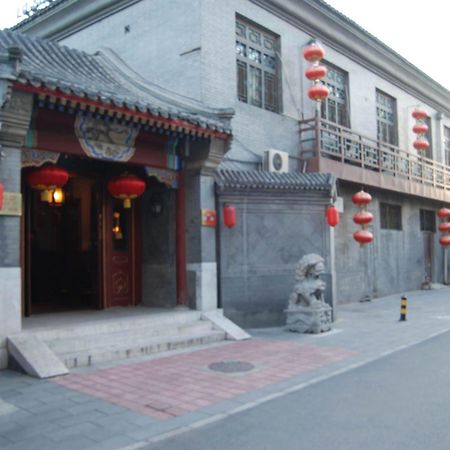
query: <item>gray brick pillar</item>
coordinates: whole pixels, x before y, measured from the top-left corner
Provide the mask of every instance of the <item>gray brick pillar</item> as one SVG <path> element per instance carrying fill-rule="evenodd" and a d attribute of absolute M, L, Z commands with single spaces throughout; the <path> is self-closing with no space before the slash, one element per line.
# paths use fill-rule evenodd
<path fill-rule="evenodd" d="M 21 331 L 22 307 L 22 281 L 20 256 L 21 240 L 21 217 L 16 215 L 2 215 L 0 217 L 0 352 L 0 369 L 5 368 L 7 364 L 6 337 Z M 20 194 L 21 190 L 21 151 L 29 125 L 31 116 L 33 99 L 32 95 L 15 91 L 11 91 L 6 81 L 0 79 L 0 138 L 0 182 L 4 184 L 4 192 Z"/>
<path fill-rule="evenodd" d="M 213 138 L 210 142 L 198 143 L 191 147 L 192 157 L 187 161 L 185 181 L 186 191 L 186 218 L 187 252 L 188 290 L 190 306 L 203 311 L 217 309 L 217 277 L 216 236 L 217 228 L 201 226 L 201 209 L 215 209 L 216 205 L 213 173 L 220 163 L 228 147 L 228 142 Z"/>

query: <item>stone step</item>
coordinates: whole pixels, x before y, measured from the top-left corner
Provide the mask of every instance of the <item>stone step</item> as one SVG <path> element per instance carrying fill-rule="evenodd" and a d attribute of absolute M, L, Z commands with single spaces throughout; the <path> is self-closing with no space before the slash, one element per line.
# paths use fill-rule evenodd
<path fill-rule="evenodd" d="M 58 324 L 55 322 L 52 326 L 34 327 L 23 331 L 23 333 L 36 335 L 42 340 L 47 342 L 51 340 L 105 334 L 129 330 L 133 330 L 144 327 L 158 329 L 169 329 L 176 326 L 200 320 L 201 316 L 201 312 L 197 311 L 179 311 L 163 313 L 138 315 L 126 318 L 113 316 L 109 317 L 104 316 L 97 320 L 95 318 L 84 323 L 77 321 L 70 323 Z"/>
<path fill-rule="evenodd" d="M 148 325 L 117 331 L 109 332 L 93 333 L 82 336 L 75 336 L 44 340 L 52 351 L 57 354 L 86 351 L 94 348 L 107 346 L 120 348 L 138 342 L 142 345 L 147 341 L 158 338 L 162 340 L 169 337 L 173 339 L 174 337 L 207 334 L 212 330 L 212 323 L 208 321 L 197 321 L 195 322 L 175 324 L 172 326 L 152 326 Z"/>
<path fill-rule="evenodd" d="M 62 360 L 68 369 L 87 366 L 113 360 L 125 359 L 140 356 L 166 351 L 186 348 L 191 346 L 202 345 L 221 341 L 226 338 L 226 334 L 222 331 L 212 330 L 206 333 L 171 336 L 161 337 L 146 339 L 139 339 L 124 345 L 116 346 L 100 346 L 92 348 L 87 351 L 79 351 L 62 353 L 58 353 L 58 357 Z"/>

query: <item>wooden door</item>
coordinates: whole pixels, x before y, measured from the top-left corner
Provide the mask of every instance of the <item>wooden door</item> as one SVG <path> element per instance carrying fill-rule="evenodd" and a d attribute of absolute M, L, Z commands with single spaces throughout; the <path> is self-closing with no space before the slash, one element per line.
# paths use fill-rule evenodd
<path fill-rule="evenodd" d="M 138 231 L 137 208 L 135 200 L 131 208 L 124 208 L 122 201 L 112 198 L 107 192 L 105 196 L 104 221 L 104 259 L 103 263 L 104 275 L 104 282 L 103 291 L 105 307 L 124 306 L 136 305 L 139 301 L 140 265 L 140 258 L 136 243 Z"/>

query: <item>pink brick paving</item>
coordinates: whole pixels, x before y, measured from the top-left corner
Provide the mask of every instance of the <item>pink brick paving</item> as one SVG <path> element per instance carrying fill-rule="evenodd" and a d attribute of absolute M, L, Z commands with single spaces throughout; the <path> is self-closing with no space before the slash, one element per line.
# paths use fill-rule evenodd
<path fill-rule="evenodd" d="M 55 379 L 54 382 L 74 390 L 85 393 L 94 397 L 161 420 L 176 417 L 266 386 L 280 382 L 308 371 L 323 367 L 353 356 L 354 352 L 338 348 L 328 348 L 285 341 L 277 341 L 253 339 L 234 343 L 226 346 L 211 348 L 139 363 L 130 364 L 83 374 L 75 374 Z M 246 361 L 254 365 L 255 369 L 249 372 L 226 374 L 212 371 L 207 367 L 212 363 L 222 361 Z"/>

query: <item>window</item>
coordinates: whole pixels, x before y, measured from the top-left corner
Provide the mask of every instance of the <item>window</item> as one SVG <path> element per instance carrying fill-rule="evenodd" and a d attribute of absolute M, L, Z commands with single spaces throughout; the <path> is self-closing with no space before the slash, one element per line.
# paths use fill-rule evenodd
<path fill-rule="evenodd" d="M 432 148 L 433 146 L 432 139 L 431 122 L 431 118 L 427 117 L 425 120 L 426 125 L 428 126 L 428 130 L 425 136 L 430 145 L 426 150 L 421 153 L 424 157 L 431 159 L 433 159 L 433 152 Z"/>
<path fill-rule="evenodd" d="M 435 232 L 436 230 L 436 223 L 435 212 L 431 210 L 425 210 L 421 209 L 420 212 L 420 227 L 421 231 Z"/>
<path fill-rule="evenodd" d="M 444 145 L 445 159 L 445 163 L 448 165 L 450 165 L 450 128 L 444 126 Z"/>
<path fill-rule="evenodd" d="M 350 124 L 348 108 L 348 74 L 340 69 L 328 63 L 323 63 L 327 68 L 327 75 L 324 79 L 324 84 L 330 89 L 330 94 L 326 101 L 322 102 L 321 113 L 322 118 L 329 121 L 345 127 L 350 127 Z"/>
<path fill-rule="evenodd" d="M 401 206 L 392 204 L 384 203 L 380 203 L 380 225 L 382 229 L 402 230 L 402 225 Z"/>
<path fill-rule="evenodd" d="M 239 19 L 236 19 L 236 47 L 237 69 L 237 83 L 238 99 L 243 102 L 272 111 L 277 112 L 281 111 L 280 105 L 279 82 L 277 58 L 276 52 L 277 52 L 279 40 L 277 36 L 256 26 Z"/>
<path fill-rule="evenodd" d="M 376 90 L 376 102 L 377 124 L 377 139 L 382 142 L 394 145 L 398 145 L 397 122 L 396 99 L 378 90 Z"/>

